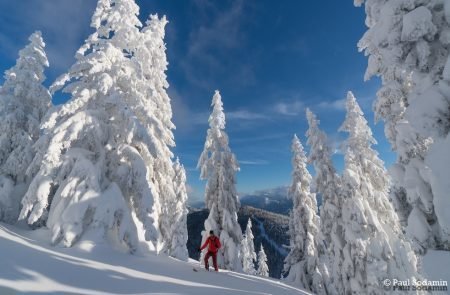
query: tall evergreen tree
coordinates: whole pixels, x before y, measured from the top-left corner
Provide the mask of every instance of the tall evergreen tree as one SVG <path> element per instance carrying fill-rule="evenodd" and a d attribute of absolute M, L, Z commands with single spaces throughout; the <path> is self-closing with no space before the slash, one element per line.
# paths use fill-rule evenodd
<path fill-rule="evenodd" d="M 243 266 L 243 271 L 248 274 L 255 274 L 256 272 L 255 267 L 255 263 L 257 259 L 257 257 L 254 246 L 254 236 L 252 232 L 252 223 L 250 218 L 249 217 L 244 236 L 241 243 L 241 247 Z"/>
<path fill-rule="evenodd" d="M 262 243 L 261 246 L 259 253 L 258 251 L 258 264 L 257 275 L 267 277 L 269 276 L 269 269 L 267 263 L 267 257 L 264 250 Z"/>
<path fill-rule="evenodd" d="M 45 80 L 44 69 L 49 66 L 45 51 L 45 44 L 41 36 L 41 32 L 37 31 L 29 37 L 30 43 L 19 52 L 19 57 L 13 67 L 5 72 L 5 81 L 0 90 L 0 221 L 11 223 L 16 222 L 20 211 L 20 202 L 30 182 L 31 176 L 26 173 L 34 155 L 33 145 L 39 137 L 40 124 L 51 104 L 51 96 L 49 92 L 42 84 Z"/>
<path fill-rule="evenodd" d="M 133 0 L 99 0 L 91 24 L 95 31 L 77 53 L 76 62 L 54 85 L 52 89 L 57 90 L 65 85 L 64 91 L 72 95 L 71 100 L 51 114 L 44 125 L 46 129 L 37 146 L 41 147 L 33 161 L 32 167 L 37 173 L 23 201 L 22 218 L 27 218 L 30 225 L 43 219 L 53 233 L 52 242 L 72 246 L 87 229 L 100 236 L 105 236 L 105 232 L 112 232 L 118 242 L 125 245 L 132 251 L 136 250 L 139 241 L 149 241 L 148 246 L 153 250 L 160 250 L 159 217 L 161 213 L 160 190 L 155 173 L 155 159 L 167 158 L 165 149 L 168 132 L 163 131 L 165 127 L 156 115 L 158 105 L 154 95 L 162 95 L 160 90 L 148 86 L 159 84 L 152 79 L 161 79 L 165 68 L 143 68 L 143 41 L 149 42 L 140 31 L 142 25 L 137 17 L 139 8 Z M 173 191 L 173 174 L 169 174 L 165 180 Z M 162 18 L 159 28 L 163 28 L 166 21 Z"/>
<path fill-rule="evenodd" d="M 292 179 L 292 183 L 289 189 L 289 196 L 293 202 L 293 208 L 290 214 L 289 226 L 290 242 L 290 251 L 288 255 L 285 259 L 284 272 L 289 274 L 285 279 L 290 282 L 304 287 L 306 290 L 314 292 L 316 294 L 326 294 L 326 288 L 324 282 L 324 277 L 325 267 L 319 259 L 319 248 L 323 246 L 321 244 L 319 219 L 317 215 L 317 203 L 315 194 L 311 192 L 310 184 L 313 179 L 307 169 L 307 159 L 300 141 L 295 134 L 292 143 L 292 149 L 293 155 L 292 162 L 293 168 Z"/>
<path fill-rule="evenodd" d="M 382 79 L 382 86 L 378 92 L 374 108 L 376 118 L 384 121 L 386 135 L 397 154 L 397 162 L 392 171 L 394 186 L 394 203 L 409 236 L 414 242 L 417 251 L 423 252 L 428 248 L 450 249 L 450 219 L 447 214 L 450 203 L 447 192 L 450 188 L 446 176 L 450 162 L 442 163 L 448 159 L 450 148 L 450 118 L 448 110 L 450 106 L 450 69 L 449 54 L 450 4 L 445 0 L 431 1 L 412 0 L 408 1 L 394 1 L 356 0 L 354 4 L 359 5 L 365 2 L 367 31 L 358 44 L 361 51 L 365 51 L 369 58 L 365 79 L 376 75 Z"/>
<path fill-rule="evenodd" d="M 207 181 L 205 192 L 205 204 L 209 211 L 209 215 L 205 223 L 205 231 L 202 232 L 204 243 L 207 238 L 210 230 L 214 230 L 215 234 L 219 236 L 222 246 L 218 260 L 219 266 L 227 269 L 240 271 L 242 269 L 241 260 L 239 256 L 240 250 L 240 242 L 242 239 L 242 233 L 237 220 L 237 212 L 240 205 L 236 190 L 236 182 L 235 175 L 239 168 L 236 158 L 229 147 L 229 143 L 228 136 L 225 131 L 225 117 L 222 100 L 219 91 L 216 91 L 212 100 L 212 113 L 209 118 L 209 127 L 203 151 L 198 162 L 198 167 L 201 171 L 201 179 L 206 179 Z"/>
<path fill-rule="evenodd" d="M 416 265 L 417 259 L 409 243 L 404 239 L 398 218 L 388 198 L 389 182 L 389 177 L 384 167 L 384 163 L 379 159 L 376 151 L 371 148 L 376 142 L 359 106 L 353 94 L 349 91 L 346 103 L 347 113 L 346 118 L 340 130 L 348 132 L 349 136 L 345 144 L 345 166 L 342 190 L 345 197 L 342 212 L 342 217 L 344 228 L 345 244 L 343 248 L 344 260 L 341 271 L 342 280 L 344 284 L 343 294 L 357 294 L 361 293 L 376 294 L 384 294 L 385 290 L 380 282 L 386 278 L 398 278 L 402 280 L 417 278 L 418 276 Z"/>
<path fill-rule="evenodd" d="M 310 151 L 308 161 L 313 164 L 316 175 L 314 179 L 316 190 L 322 197 L 322 205 L 320 211 L 320 219 L 321 231 L 325 245 L 325 253 L 318 253 L 327 258 L 326 262 L 329 275 L 329 283 L 334 287 L 329 292 L 338 294 L 342 292 L 343 286 L 341 278 L 342 264 L 343 262 L 342 249 L 344 242 L 342 218 L 342 204 L 341 179 L 337 174 L 331 159 L 332 153 L 327 141 L 326 135 L 319 127 L 319 122 L 311 111 L 307 109 L 306 113 L 309 126 L 307 133 L 308 138 L 307 143 L 310 147 Z"/>
<path fill-rule="evenodd" d="M 142 31 L 142 40 L 134 58 L 136 61 L 142 76 L 141 82 L 143 88 L 146 87 L 147 96 L 150 97 L 153 103 L 152 114 L 152 124 L 155 131 L 155 143 L 153 155 L 153 168 L 152 177 L 154 185 L 159 197 L 156 210 L 159 211 L 157 223 L 161 234 L 159 244 L 161 248 L 160 250 L 170 255 L 176 245 L 171 245 L 173 240 L 173 229 L 174 219 L 178 218 L 174 215 L 173 206 L 177 201 L 176 190 L 178 189 L 173 187 L 174 167 L 172 161 L 173 155 L 171 148 L 175 145 L 173 132 L 172 131 L 175 127 L 172 121 L 172 111 L 169 97 L 166 90 L 169 86 L 166 74 L 168 62 L 165 51 L 166 47 L 164 41 L 165 31 L 165 27 L 168 22 L 165 17 L 159 19 L 157 15 L 150 15 L 149 19 Z M 148 113 L 142 110 L 140 115 L 144 118 L 148 117 Z"/>

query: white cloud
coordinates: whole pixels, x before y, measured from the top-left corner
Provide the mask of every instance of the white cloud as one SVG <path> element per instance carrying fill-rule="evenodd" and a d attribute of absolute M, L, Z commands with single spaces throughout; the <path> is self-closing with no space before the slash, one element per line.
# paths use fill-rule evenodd
<path fill-rule="evenodd" d="M 230 120 L 263 120 L 268 119 L 268 116 L 265 114 L 252 112 L 244 109 L 228 112 L 226 112 L 226 118 Z"/>
<path fill-rule="evenodd" d="M 238 160 L 239 164 L 244 165 L 268 165 L 269 163 L 268 161 L 264 160 Z"/>
<path fill-rule="evenodd" d="M 317 105 L 319 108 L 336 110 L 343 111 L 345 110 L 345 104 L 346 100 L 344 99 L 338 99 L 340 100 L 330 101 L 324 101 L 320 103 Z"/>
<path fill-rule="evenodd" d="M 73 0 L 47 0 L 43 1 L 16 1 L 17 3 L 7 6 L 7 10 L 3 10 L 3 13 L 8 13 L 10 16 L 8 27 L 16 26 L 16 29 L 29 35 L 36 30 L 42 30 L 50 65 L 50 71 L 54 71 L 59 74 L 66 70 L 74 61 L 75 52 L 81 45 L 83 41 L 88 35 L 90 31 L 89 25 L 91 16 L 95 8 L 96 1 L 88 0 L 77 0 L 75 5 Z M 17 36 L 13 34 L 8 34 L 9 41 L 14 43 L 20 48 L 26 44 L 17 44 L 16 40 Z M 2 28 L 5 24 L 2 21 Z"/>
<path fill-rule="evenodd" d="M 346 109 L 346 98 L 336 100 L 332 101 L 328 101 L 324 100 L 321 102 L 317 104 L 317 107 L 322 109 L 325 110 L 330 110 L 345 111 Z M 356 97 L 359 104 L 362 109 L 366 111 L 370 111 L 371 109 L 372 103 L 374 99 L 372 95 L 359 96 L 357 95 Z"/>
<path fill-rule="evenodd" d="M 182 97 L 173 85 L 168 89 L 169 96 L 171 97 L 171 101 L 173 113 L 173 120 L 177 128 L 177 132 L 187 134 L 197 131 L 196 127 L 203 125 L 207 125 L 210 114 L 210 109 L 205 108 L 210 105 L 206 103 L 204 110 L 193 110 L 187 102 L 186 104 L 186 98 Z M 230 111 L 225 113 L 227 121 L 231 122 L 235 121 L 256 122 L 270 119 L 266 113 L 262 112 L 255 112 L 244 109 L 237 109 L 239 110 Z"/>
<path fill-rule="evenodd" d="M 79 0 L 76 5 L 70 0 L 48 1 L 35 1 L 36 8 L 30 15 L 34 17 L 36 22 L 47 32 L 45 36 L 50 43 L 48 47 L 48 52 L 51 65 L 56 70 L 63 72 L 66 68 L 72 64 L 76 50 L 81 46 L 83 41 L 88 35 L 90 31 L 89 25 L 91 16 L 95 8 L 95 1 L 83 0 Z"/>
<path fill-rule="evenodd" d="M 278 114 L 289 116 L 294 116 L 298 115 L 302 112 L 304 111 L 304 103 L 298 100 L 294 100 L 296 101 L 288 102 L 282 102 L 275 104 L 274 109 Z"/>
<path fill-rule="evenodd" d="M 190 46 L 188 50 L 188 55 L 199 57 L 201 57 L 206 54 L 209 48 L 213 47 L 225 50 L 239 46 L 240 32 L 240 20 L 243 14 L 243 0 L 234 0 L 229 10 L 225 11 L 220 11 L 213 5 L 208 5 L 211 1 L 201 0 L 203 1 L 196 1 L 197 9 L 202 10 L 206 13 L 214 15 L 213 22 L 206 25 L 202 24 L 197 30 L 191 32 L 190 41 Z M 208 56 L 214 60 L 215 58 Z"/>
<path fill-rule="evenodd" d="M 299 115 L 303 113 L 305 108 L 303 103 L 298 100 L 286 103 L 284 102 L 277 103 L 260 110 L 254 111 L 243 108 L 225 112 L 227 122 L 239 122 L 241 128 L 259 128 L 263 124 L 287 116 L 291 118 Z M 182 133 L 188 133 L 196 131 L 196 128 L 201 125 L 207 125 L 211 110 L 204 108 L 202 111 L 194 110 L 187 104 L 184 101 L 172 86 L 169 90 L 169 94 L 172 99 L 173 118 L 178 131 Z"/>
<path fill-rule="evenodd" d="M 83 39 L 87 37 L 90 31 L 89 26 L 91 16 L 95 8 L 95 1 L 79 1 L 75 6 L 72 0 L 47 1 L 33 1 L 35 7 L 28 10 L 29 12 L 27 16 L 29 20 L 35 23 L 37 27 L 41 29 L 45 32 L 44 37 L 48 44 L 47 51 L 51 65 L 57 72 L 64 72 L 71 64 L 74 60 L 75 53 L 82 44 Z"/>

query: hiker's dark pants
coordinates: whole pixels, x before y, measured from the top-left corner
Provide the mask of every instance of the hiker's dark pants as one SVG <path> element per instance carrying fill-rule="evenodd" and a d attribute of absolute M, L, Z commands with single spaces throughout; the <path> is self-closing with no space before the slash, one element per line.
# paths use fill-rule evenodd
<path fill-rule="evenodd" d="M 213 264 L 215 271 L 218 271 L 217 260 L 217 252 L 211 252 L 209 250 L 205 256 L 204 261 L 206 270 L 209 270 L 209 263 L 208 261 L 211 256 L 213 260 Z"/>

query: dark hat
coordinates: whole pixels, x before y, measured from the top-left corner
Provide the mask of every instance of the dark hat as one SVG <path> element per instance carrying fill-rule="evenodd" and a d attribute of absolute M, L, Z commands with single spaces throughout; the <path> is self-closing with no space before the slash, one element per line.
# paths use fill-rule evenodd
<path fill-rule="evenodd" d="M 212 230 L 211 229 L 209 233 L 211 234 L 214 234 L 214 231 Z"/>

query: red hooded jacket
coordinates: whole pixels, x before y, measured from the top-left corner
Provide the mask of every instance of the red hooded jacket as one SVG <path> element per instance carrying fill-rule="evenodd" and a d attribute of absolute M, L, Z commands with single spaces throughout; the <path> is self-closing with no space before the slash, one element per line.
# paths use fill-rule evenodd
<path fill-rule="evenodd" d="M 207 238 L 207 239 L 200 249 L 201 250 L 205 249 L 208 245 L 208 252 L 210 252 L 217 253 L 217 252 L 221 247 L 220 239 L 218 237 L 214 236 L 211 236 Z"/>

